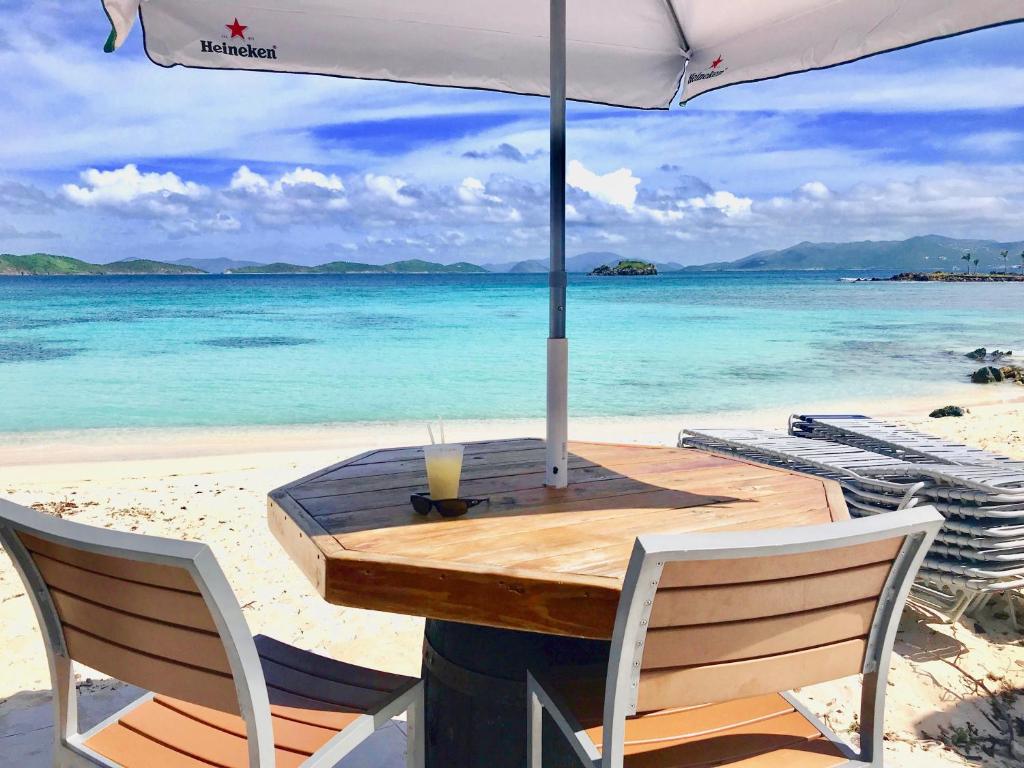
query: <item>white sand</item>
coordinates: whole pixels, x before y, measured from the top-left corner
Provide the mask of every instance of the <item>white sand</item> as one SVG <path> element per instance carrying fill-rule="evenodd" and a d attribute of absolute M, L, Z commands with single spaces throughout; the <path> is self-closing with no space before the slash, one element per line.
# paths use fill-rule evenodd
<path fill-rule="evenodd" d="M 265 497 L 268 490 L 348 456 L 374 447 L 417 444 L 424 440 L 422 425 L 396 424 L 289 428 L 173 430 L 29 435 L 6 440 L 0 447 L 0 496 L 25 504 L 42 504 L 79 522 L 208 542 L 213 547 L 254 630 L 344 659 L 406 674 L 419 674 L 422 619 L 329 606 L 319 598 L 270 534 L 265 523 Z M 980 755 L 989 766 L 1020 766 L 1023 752 L 1011 759 L 1009 718 L 1024 718 L 1024 645 L 1019 634 L 1011 632 L 997 605 L 953 628 L 910 610 L 905 616 L 889 689 L 887 749 L 891 766 L 975 766 Z M 49 766 L 50 720 L 48 672 L 35 621 L 21 583 L 4 554 L 0 559 L 0 765 Z M 1024 393 L 1012 384 L 958 388 L 943 396 L 922 400 L 805 406 L 807 411 L 864 412 L 898 418 L 936 433 L 1024 458 Z M 573 422 L 573 438 L 673 445 L 680 426 L 710 425 L 785 426 L 785 409 L 725 416 L 588 419 Z M 857 680 L 806 689 L 805 695 L 840 733 L 847 733 L 857 714 Z M 449 423 L 449 435 L 464 440 L 544 434 L 541 421 Z M 120 685 L 101 681 L 85 685 L 81 694 L 89 721 L 130 694 Z M 929 409 L 950 403 L 971 405 L 971 414 L 961 419 L 927 419 Z M 385 743 L 369 763 L 392 764 L 382 756 L 394 749 Z"/>

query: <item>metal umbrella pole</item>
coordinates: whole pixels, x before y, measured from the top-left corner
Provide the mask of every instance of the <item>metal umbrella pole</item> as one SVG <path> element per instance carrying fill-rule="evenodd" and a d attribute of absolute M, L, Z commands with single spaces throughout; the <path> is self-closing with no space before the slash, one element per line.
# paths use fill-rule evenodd
<path fill-rule="evenodd" d="M 550 204 L 549 335 L 547 343 L 547 384 L 546 485 L 562 489 L 567 486 L 568 392 L 568 341 L 566 336 L 565 204 L 566 150 L 566 11 L 565 0 L 551 0 L 549 41 L 550 53 Z"/>

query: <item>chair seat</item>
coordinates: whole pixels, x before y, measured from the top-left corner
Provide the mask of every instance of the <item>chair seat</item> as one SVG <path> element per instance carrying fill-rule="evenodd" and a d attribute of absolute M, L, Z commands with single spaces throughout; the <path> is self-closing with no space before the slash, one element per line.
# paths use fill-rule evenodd
<path fill-rule="evenodd" d="M 702 768 L 714 766 L 728 766 L 736 768 L 832 768 L 848 763 L 849 757 L 842 749 L 779 693 L 765 695 L 719 703 L 639 714 L 625 720 L 624 768 Z M 566 705 L 600 753 L 603 742 L 604 667 L 563 668 L 541 680 L 541 685 Z"/>
<path fill-rule="evenodd" d="M 352 665 L 292 647 L 264 636 L 254 638 L 267 682 L 272 718 L 278 768 L 296 768 L 357 718 L 380 709 L 416 680 Z M 248 768 L 248 758 L 244 721 L 238 716 L 157 694 L 150 700 L 124 712 L 117 721 L 90 737 L 84 744 L 97 753 L 127 768 Z"/>

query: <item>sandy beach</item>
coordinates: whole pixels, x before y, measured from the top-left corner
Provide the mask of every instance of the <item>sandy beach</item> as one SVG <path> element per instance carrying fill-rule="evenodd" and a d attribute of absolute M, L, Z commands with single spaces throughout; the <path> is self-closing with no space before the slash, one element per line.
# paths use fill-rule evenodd
<path fill-rule="evenodd" d="M 264 521 L 267 491 L 351 454 L 377 447 L 423 443 L 422 424 L 362 424 L 309 427 L 8 435 L 0 446 L 0 495 L 19 503 L 37 506 L 83 523 L 207 542 L 213 548 L 239 598 L 252 629 L 307 648 L 395 672 L 419 673 L 422 619 L 329 606 L 320 599 L 272 537 Z M 886 746 L 889 766 L 1020 766 L 1024 751 L 1013 735 L 1024 715 L 1024 641 L 1010 628 L 1003 604 L 996 604 L 953 627 L 914 609 L 904 615 L 890 682 Z M 26 768 L 48 766 L 51 740 L 48 673 L 36 623 L 21 583 L 5 555 L 0 555 L 0 619 L 4 643 L 0 663 L 0 764 Z M 893 418 L 931 432 L 1024 458 L 1024 390 L 1014 385 L 956 388 L 943 396 L 914 401 L 806 405 L 807 411 L 864 412 Z M 785 428 L 787 410 L 720 415 L 576 420 L 571 427 L 573 438 L 672 445 L 682 426 L 739 425 Z M 848 734 L 857 718 L 858 680 L 805 689 L 802 693 L 839 733 Z M 126 687 L 84 673 L 80 680 L 85 725 L 132 694 Z M 448 434 L 462 440 L 544 434 L 541 421 L 449 423 Z M 930 409 L 952 403 L 971 408 L 964 418 L 928 419 Z"/>

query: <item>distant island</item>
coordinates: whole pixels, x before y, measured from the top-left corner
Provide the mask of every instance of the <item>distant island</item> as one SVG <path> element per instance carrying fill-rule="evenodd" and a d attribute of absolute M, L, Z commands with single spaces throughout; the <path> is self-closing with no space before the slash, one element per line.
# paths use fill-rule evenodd
<path fill-rule="evenodd" d="M 617 271 L 622 264 L 650 265 L 657 274 L 680 272 L 731 272 L 844 270 L 894 274 L 932 275 L 937 273 L 948 277 L 899 278 L 903 280 L 986 281 L 1015 281 L 1024 271 L 1024 243 L 974 239 L 958 239 L 935 235 L 926 235 L 898 241 L 868 241 L 837 243 L 804 242 L 781 250 L 763 250 L 740 259 L 687 266 L 675 261 L 638 260 L 611 251 L 590 251 L 566 257 L 566 272 L 581 274 L 613 274 L 650 274 Z M 477 264 L 464 261 L 446 265 L 416 258 L 381 265 L 341 260 L 310 266 L 281 261 L 269 264 L 220 257 L 179 259 L 166 262 L 131 258 L 107 264 L 97 264 L 54 254 L 37 253 L 24 255 L 0 254 L 0 275 L 92 275 L 313 274 L 542 274 L 548 271 L 547 258 Z"/>
<path fill-rule="evenodd" d="M 185 259 L 175 262 L 163 262 L 146 259 L 127 259 L 106 264 L 96 264 L 61 255 L 36 253 L 27 255 L 0 254 L 0 276 L 65 276 L 154 275 L 204 275 L 213 272 L 229 274 L 458 274 L 488 273 L 483 267 L 465 262 L 459 262 L 447 265 L 420 260 L 408 260 L 379 265 L 342 261 L 337 261 L 315 266 L 304 266 L 281 262 L 270 264 L 258 264 L 251 262 L 233 262 L 229 259 Z M 210 271 L 194 265 L 205 263 Z"/>
<path fill-rule="evenodd" d="M 592 276 L 656 276 L 658 272 L 654 264 L 648 262 L 637 260 L 620 260 L 615 266 L 604 265 L 598 266 L 589 273 Z"/>
<path fill-rule="evenodd" d="M 0 254 L 0 275 L 176 275 L 205 274 L 204 271 L 190 266 L 166 263 L 147 259 L 127 259 L 103 265 L 99 265 L 64 256 L 37 253 L 24 255 Z"/>
<path fill-rule="evenodd" d="M 959 272 L 978 271 L 987 272 L 1024 269 L 1024 242 L 1001 242 L 989 240 L 951 238 L 937 235 L 925 235 L 898 241 L 867 241 L 836 243 L 821 243 L 803 242 L 782 250 L 761 251 L 740 259 L 686 267 L 686 271 L 753 271 L 852 270 L 902 272 Z"/>

